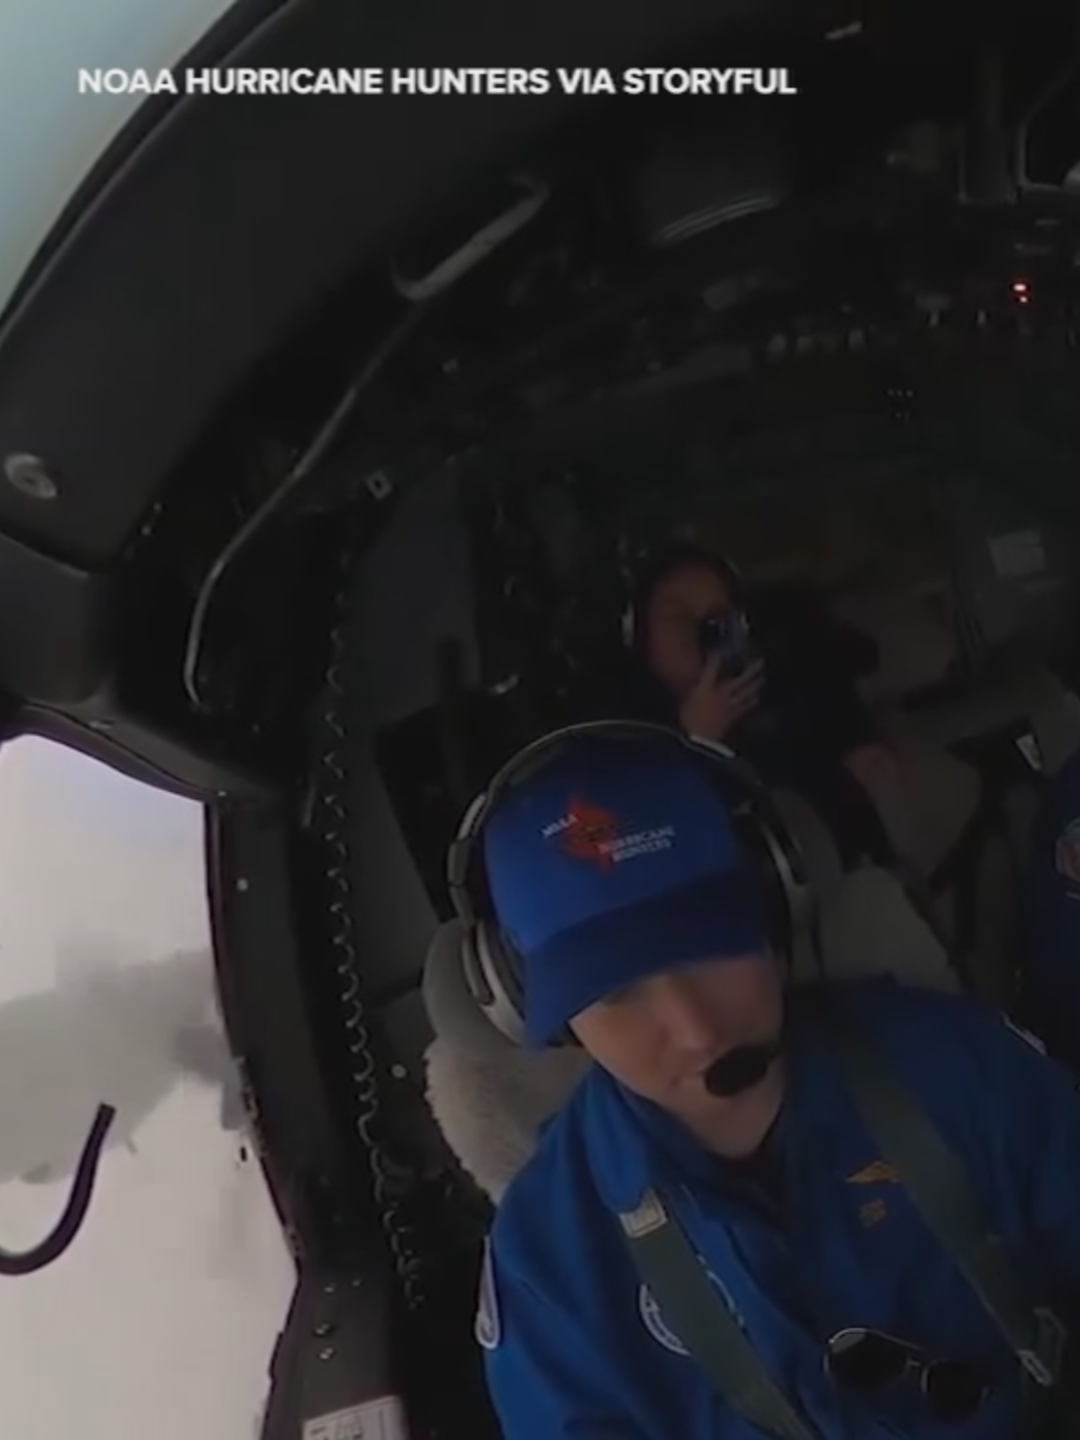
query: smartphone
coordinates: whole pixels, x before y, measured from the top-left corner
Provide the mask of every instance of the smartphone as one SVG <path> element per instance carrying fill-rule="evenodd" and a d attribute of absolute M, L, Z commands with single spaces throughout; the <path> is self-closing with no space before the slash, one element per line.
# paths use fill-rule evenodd
<path fill-rule="evenodd" d="M 706 661 L 720 653 L 721 659 L 718 674 L 722 679 L 733 679 L 744 673 L 754 658 L 755 652 L 747 618 L 742 612 L 732 612 L 721 616 L 707 616 L 699 623 L 697 629 L 698 642 L 702 657 Z"/>

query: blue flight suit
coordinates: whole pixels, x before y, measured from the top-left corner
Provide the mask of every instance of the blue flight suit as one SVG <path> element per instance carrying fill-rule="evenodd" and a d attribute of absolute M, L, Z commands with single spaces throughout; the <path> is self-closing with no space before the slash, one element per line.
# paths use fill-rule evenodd
<path fill-rule="evenodd" d="M 1026 996 L 1025 1018 L 1061 1059 L 1080 1070 L 1080 751 L 1045 783 L 1030 842 L 1022 950 Z"/>
<path fill-rule="evenodd" d="M 762 1440 L 759 1433 L 725 1407 L 643 1290 L 615 1214 L 635 1208 L 650 1185 L 664 1194 L 771 1375 L 823 1440 L 1016 1440 L 1021 1389 L 1018 1366 L 993 1322 L 941 1249 L 875 1147 L 825 1040 L 796 1005 L 791 1026 L 787 1098 L 772 1140 L 773 1180 L 747 1180 L 693 1142 L 682 1128 L 595 1068 L 545 1132 L 537 1151 L 511 1187 L 496 1215 L 482 1281 L 476 1335 L 485 1348 L 489 1388 L 508 1440 Z M 888 979 L 838 987 L 837 999 L 879 1047 L 969 1170 L 996 1229 L 1041 1296 L 1068 1321 L 1080 1291 L 1080 1103 L 1073 1080 L 998 1016 L 955 997 L 903 989 Z M 823 1341 L 848 1326 L 874 1327 L 921 1346 L 937 1357 L 975 1361 L 996 1377 L 996 1390 L 971 1420 L 946 1424 L 933 1419 L 916 1384 L 906 1380 L 872 1394 L 843 1393 L 827 1378 Z"/>

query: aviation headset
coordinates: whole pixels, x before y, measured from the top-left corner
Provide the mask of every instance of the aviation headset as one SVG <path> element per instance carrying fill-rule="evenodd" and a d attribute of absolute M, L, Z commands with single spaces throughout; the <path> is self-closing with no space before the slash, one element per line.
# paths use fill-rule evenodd
<path fill-rule="evenodd" d="M 704 567 L 716 573 L 723 581 L 728 590 L 733 611 L 746 611 L 745 583 L 735 565 L 724 556 L 692 541 L 679 539 L 663 546 L 646 560 L 633 585 L 631 597 L 621 616 L 621 635 L 625 648 L 640 654 L 645 641 L 645 632 L 641 622 L 656 587 L 671 574 L 686 567 Z"/>
<path fill-rule="evenodd" d="M 462 963 L 465 980 L 476 1003 L 496 1029 L 516 1045 L 525 1037 L 523 964 L 501 932 L 486 881 L 481 852 L 485 823 L 507 793 L 552 763 L 579 738 L 599 737 L 628 744 L 666 745 L 690 754 L 729 812 L 738 841 L 760 870 L 765 886 L 772 944 L 788 957 L 795 937 L 813 921 L 814 896 L 801 855 L 767 792 L 750 769 L 726 747 L 651 723 L 605 720 L 567 726 L 530 743 L 509 760 L 467 810 L 448 852 L 447 873 L 449 894 L 462 931 Z M 556 1043 L 575 1044 L 568 1031 Z"/>

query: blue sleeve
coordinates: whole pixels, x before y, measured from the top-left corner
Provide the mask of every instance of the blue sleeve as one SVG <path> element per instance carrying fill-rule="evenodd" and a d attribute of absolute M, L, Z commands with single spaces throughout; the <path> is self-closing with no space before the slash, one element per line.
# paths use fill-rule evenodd
<path fill-rule="evenodd" d="M 546 1297 L 524 1277 L 498 1262 L 493 1244 L 488 1241 L 482 1273 L 476 1335 L 484 1350 L 488 1388 L 505 1440 L 649 1440 L 620 1399 L 619 1379 L 575 1316 Z"/>
<path fill-rule="evenodd" d="M 1034 1238 L 1068 1290 L 1080 1301 L 1080 1097 L 1075 1076 L 1045 1056 L 1034 1041 L 1008 1022 L 981 1015 L 977 1043 L 983 1082 L 1003 1124 L 999 1142 L 1004 1143 L 1007 1163 L 1017 1181 Z"/>

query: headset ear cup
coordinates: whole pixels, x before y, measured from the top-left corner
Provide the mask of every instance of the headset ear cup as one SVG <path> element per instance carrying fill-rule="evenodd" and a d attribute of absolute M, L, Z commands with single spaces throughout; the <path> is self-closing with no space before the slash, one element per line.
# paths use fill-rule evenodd
<path fill-rule="evenodd" d="M 466 976 L 472 972 L 476 979 L 469 978 L 470 990 L 488 1019 L 506 1039 L 519 1046 L 525 1043 L 526 1037 L 524 988 L 520 964 L 496 929 L 489 922 L 479 921 L 468 933 L 465 943 L 469 946 Z M 578 1042 L 568 1026 L 551 1043 L 551 1047 L 577 1047 Z"/>
<path fill-rule="evenodd" d="M 495 998 L 478 951 L 476 929 L 474 925 L 463 927 L 461 941 L 462 968 L 468 991 L 478 1006 L 485 1014 L 489 1013 Z"/>
<path fill-rule="evenodd" d="M 508 955 L 500 934 L 490 923 L 481 920 L 472 928 L 471 941 L 476 970 L 482 993 L 477 995 L 477 1001 L 493 1025 L 511 1042 L 519 1046 L 525 1038 L 524 997 L 519 964 Z"/>
<path fill-rule="evenodd" d="M 784 947 L 791 954 L 799 937 L 814 923 L 816 911 L 816 896 L 807 876 L 801 854 L 796 844 L 782 824 L 778 826 L 759 818 L 759 847 L 764 853 L 764 861 L 777 894 L 784 919 Z"/>
<path fill-rule="evenodd" d="M 799 848 L 767 790 L 750 767 L 726 747 L 709 741 L 683 737 L 683 743 L 700 758 L 718 793 L 735 818 L 740 842 L 759 864 L 769 899 L 771 924 L 776 926 L 772 942 L 783 946 L 790 953 L 799 934 L 813 922 L 816 898 L 809 882 Z"/>
<path fill-rule="evenodd" d="M 755 815 L 745 812 L 738 818 L 736 829 L 739 843 L 744 852 L 749 855 L 759 874 L 766 900 L 769 945 L 785 953 L 789 950 L 792 938 L 793 922 L 790 900 L 783 878 L 774 860 L 773 850 Z"/>
<path fill-rule="evenodd" d="M 484 949 L 489 969 L 496 983 L 495 988 L 500 991 L 514 1012 L 524 1025 L 524 990 L 520 964 L 516 956 L 509 951 L 505 941 L 496 927 L 485 921 L 479 927 L 479 937 Z"/>

